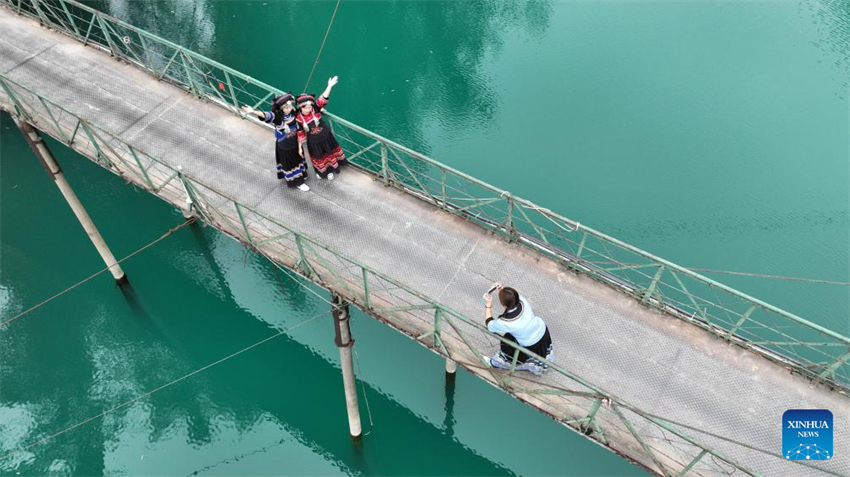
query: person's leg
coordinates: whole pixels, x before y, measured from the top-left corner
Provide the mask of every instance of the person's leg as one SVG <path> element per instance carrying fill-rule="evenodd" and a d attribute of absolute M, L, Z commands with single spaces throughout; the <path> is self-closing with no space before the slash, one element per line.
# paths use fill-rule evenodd
<path fill-rule="evenodd" d="M 525 370 L 531 372 L 536 375 L 540 375 L 548 369 L 548 362 L 554 362 L 554 355 L 552 351 L 552 344 L 551 337 L 547 328 L 540 340 L 536 343 L 527 347 L 533 353 L 546 359 L 542 360 L 529 356 L 522 366 L 517 366 L 516 370 Z"/>
<path fill-rule="evenodd" d="M 515 349 L 511 344 L 506 342 L 500 341 L 500 352 L 511 359 L 514 355 Z M 518 344 L 515 338 L 512 334 L 508 333 L 502 336 L 507 340 L 516 345 Z M 522 359 L 522 356 L 519 357 Z"/>
<path fill-rule="evenodd" d="M 543 354 L 547 361 L 554 363 L 555 358 L 554 353 L 554 348 L 551 337 L 549 333 L 548 326 L 544 335 L 545 350 L 545 354 Z"/>
<path fill-rule="evenodd" d="M 510 365 L 512 361 L 515 348 L 508 343 L 500 341 L 500 349 L 491 357 L 489 359 L 492 366 L 503 369 L 510 369 Z M 509 332 L 502 337 L 513 343 L 517 343 L 516 339 Z"/>

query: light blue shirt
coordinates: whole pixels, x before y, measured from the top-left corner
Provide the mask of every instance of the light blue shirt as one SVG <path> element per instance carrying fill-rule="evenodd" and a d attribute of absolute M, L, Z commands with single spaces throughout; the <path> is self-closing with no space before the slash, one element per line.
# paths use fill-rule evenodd
<path fill-rule="evenodd" d="M 533 345 L 539 341 L 544 335 L 546 328 L 545 322 L 541 318 L 536 316 L 531 307 L 523 296 L 520 296 L 520 301 L 522 305 L 522 311 L 519 316 L 511 319 L 505 318 L 495 318 L 487 324 L 489 331 L 503 335 L 509 333 L 514 336 L 517 341 L 521 346 L 526 347 Z"/>

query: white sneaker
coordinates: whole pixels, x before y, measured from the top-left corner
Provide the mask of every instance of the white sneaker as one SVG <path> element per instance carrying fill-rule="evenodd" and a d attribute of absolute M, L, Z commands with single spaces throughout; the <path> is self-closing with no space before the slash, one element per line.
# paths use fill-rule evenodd
<path fill-rule="evenodd" d="M 334 173 L 329 173 L 327 177 L 329 181 L 330 181 L 334 180 L 335 176 Z"/>
<path fill-rule="evenodd" d="M 304 192 L 306 192 L 310 190 L 309 186 L 306 186 L 308 185 L 302 183 L 302 184 L 297 187 L 300 190 Z"/>
<path fill-rule="evenodd" d="M 501 358 L 497 352 L 494 356 L 487 358 L 490 365 L 495 368 L 504 369 L 510 369 L 510 364 L 506 362 Z"/>

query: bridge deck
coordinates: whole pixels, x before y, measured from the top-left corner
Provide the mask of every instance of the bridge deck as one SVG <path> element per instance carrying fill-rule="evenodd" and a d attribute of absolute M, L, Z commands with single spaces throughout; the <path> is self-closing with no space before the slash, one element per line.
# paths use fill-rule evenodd
<path fill-rule="evenodd" d="M 349 168 L 334 182 L 311 180 L 309 194 L 287 189 L 273 174 L 273 139 L 268 130 L 191 96 L 103 53 L 0 8 L 0 71 L 22 85 L 62 105 L 165 162 L 182 166 L 186 173 L 376 269 L 416 287 L 421 292 L 470 317 L 481 317 L 480 293 L 496 280 L 513 286 L 523 292 L 551 328 L 559 364 L 634 405 L 649 412 L 780 454 L 782 412 L 795 408 L 826 408 L 835 415 L 835 461 L 818 464 L 834 472 L 850 472 L 850 405 L 845 397 L 809 382 L 756 355 L 726 343 L 689 324 L 642 307 L 636 301 L 590 279 L 574 275 L 556 263 L 503 240 L 398 190 L 387 188 L 368 175 Z M 692 431 L 687 432 L 764 475 L 815 474 L 820 472 Z M 495 348 L 495 341 L 479 332 L 476 342 L 486 354 Z M 557 381 L 563 377 L 549 372 L 543 380 Z"/>

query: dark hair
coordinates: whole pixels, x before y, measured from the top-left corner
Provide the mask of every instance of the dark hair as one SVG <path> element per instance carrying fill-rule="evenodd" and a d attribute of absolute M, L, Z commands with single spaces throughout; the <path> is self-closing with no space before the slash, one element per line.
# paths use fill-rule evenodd
<path fill-rule="evenodd" d="M 499 298 L 502 305 L 508 309 L 516 307 L 519 302 L 519 296 L 518 292 L 514 289 L 510 287 L 503 287 L 499 292 Z"/>

